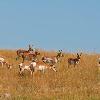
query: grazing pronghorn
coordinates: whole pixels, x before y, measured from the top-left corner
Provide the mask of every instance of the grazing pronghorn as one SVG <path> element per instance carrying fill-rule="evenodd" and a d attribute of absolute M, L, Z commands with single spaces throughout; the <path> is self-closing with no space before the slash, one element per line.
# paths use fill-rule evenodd
<path fill-rule="evenodd" d="M 33 62 L 29 63 L 31 64 L 26 64 L 22 62 L 22 63 L 19 64 L 20 73 L 21 75 L 23 71 L 26 70 L 30 71 L 31 72 L 31 76 L 32 75 L 34 71 L 34 67 L 36 66 L 36 62 L 35 61 Z"/>
<path fill-rule="evenodd" d="M 47 57 L 47 56 L 42 57 L 42 61 L 51 65 L 53 65 L 57 63 L 60 59 L 60 57 L 63 57 L 62 50 L 59 50 L 59 51 L 56 56 L 51 57 Z"/>
<path fill-rule="evenodd" d="M 11 69 L 12 68 L 12 64 L 11 66 L 7 61 L 6 62 L 4 58 L 0 57 L 0 62 L 3 68 L 4 65 L 6 65 L 8 69 Z"/>
<path fill-rule="evenodd" d="M 37 63 L 36 61 L 36 66 L 34 68 L 35 73 L 37 71 L 42 71 L 44 73 L 46 69 L 51 69 L 56 72 L 57 72 L 57 71 L 54 65 L 49 65 L 41 61 L 41 63 L 39 60 Z"/>
<path fill-rule="evenodd" d="M 83 54 L 81 52 L 80 56 L 77 52 L 77 57 L 75 58 L 68 58 L 68 68 L 70 65 L 74 65 L 74 67 L 79 63 L 81 55 Z"/>

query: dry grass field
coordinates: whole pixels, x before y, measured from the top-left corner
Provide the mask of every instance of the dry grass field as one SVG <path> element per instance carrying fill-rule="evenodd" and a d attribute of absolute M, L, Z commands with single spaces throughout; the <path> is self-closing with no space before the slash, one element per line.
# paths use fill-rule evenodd
<path fill-rule="evenodd" d="M 30 72 L 26 71 L 24 73 L 21 77 L 19 74 L 19 70 L 18 65 L 21 61 L 22 59 L 16 61 L 16 52 L 13 50 L 0 50 L 0 56 L 3 56 L 8 62 L 13 64 L 13 65 L 12 69 L 7 69 L 6 67 L 2 68 L 0 64 L 0 100 L 100 100 L 100 73 L 97 66 L 97 60 L 100 55 L 96 54 L 87 54 L 83 53 L 81 57 L 81 61 L 80 61 L 79 65 L 74 68 L 73 66 L 70 66 L 70 68 L 68 68 L 67 63 L 67 59 L 70 57 L 75 57 L 75 54 L 65 53 L 63 58 L 61 60 L 56 66 L 57 70 L 57 72 L 51 71 L 53 70 L 48 70 L 44 73 L 39 72 L 35 73 L 34 77 L 33 78 L 30 74 Z M 42 55 L 55 55 L 55 52 L 53 51 L 42 51 L 41 49 L 41 54 L 39 57 L 40 59 Z"/>

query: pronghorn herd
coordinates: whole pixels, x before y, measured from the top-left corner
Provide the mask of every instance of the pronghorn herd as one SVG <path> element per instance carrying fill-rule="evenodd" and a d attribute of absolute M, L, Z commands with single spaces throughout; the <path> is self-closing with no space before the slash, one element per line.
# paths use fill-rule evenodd
<path fill-rule="evenodd" d="M 60 56 L 59 57 L 55 56 L 51 57 L 45 57 L 45 56 L 41 58 L 41 61 L 37 61 L 36 57 L 35 59 L 33 58 L 31 62 L 32 63 L 26 64 L 24 64 L 26 63 L 22 61 L 19 65 L 20 73 L 21 75 L 23 71 L 26 70 L 30 71 L 32 76 L 33 74 L 33 72 L 40 71 L 42 71 L 44 73 L 46 69 L 50 69 L 54 71 L 55 72 L 57 72 L 55 65 L 59 60 Z M 57 53 L 57 55 L 58 55 L 58 54 Z"/>
<path fill-rule="evenodd" d="M 54 70 L 52 71 L 57 72 L 56 68 L 58 67 L 56 67 L 58 62 L 61 60 L 64 55 L 63 56 L 62 50 L 59 50 L 59 51 L 56 56 L 47 56 L 49 57 L 45 56 L 43 56 L 42 55 L 41 60 L 37 60 L 36 56 L 34 59 L 34 57 L 30 60 L 31 59 L 27 59 L 31 61 L 28 61 L 28 63 L 26 63 L 25 57 L 24 60 L 21 61 L 23 62 L 19 63 L 18 67 L 19 65 L 19 70 L 20 76 L 25 70 L 30 71 L 31 75 L 34 75 L 32 74 L 38 71 L 40 71 L 44 73 L 47 69 Z M 80 58 L 81 54 L 79 55 L 77 52 L 77 58 L 69 58 L 68 61 L 68 68 L 70 64 L 71 65 L 74 65 L 75 68 L 75 65 L 79 63 Z M 3 68 L 4 64 L 5 66 L 6 64 L 7 68 L 12 68 L 12 66 L 2 57 L 0 57 L 0 62 Z M 27 52 L 29 56 L 29 52 L 24 50 L 18 50 L 17 51 L 17 56 L 22 57 L 22 60 L 23 58 L 23 55 Z M 21 52 L 19 53 L 18 54 L 19 51 Z M 33 53 L 34 55 L 34 52 Z"/>
<path fill-rule="evenodd" d="M 19 64 L 20 74 L 23 74 L 21 73 L 25 71 L 23 70 L 27 70 L 31 72 L 31 75 L 33 75 L 33 72 L 42 71 L 44 73 L 46 69 L 51 69 L 56 72 L 56 69 L 54 65 L 51 66 L 46 64 L 42 62 L 37 62 L 33 60 L 30 64 L 26 64 L 22 63 Z"/>
<path fill-rule="evenodd" d="M 57 72 L 57 68 L 56 70 L 57 66 L 56 68 L 58 61 L 59 63 L 64 56 L 64 53 L 63 55 L 62 50 L 59 50 L 56 56 L 43 56 L 39 53 L 41 52 L 35 51 L 29 51 L 34 49 L 24 50 L 19 49 L 19 50 L 16 51 L 17 55 L 17 56 L 16 60 L 18 60 L 19 57 L 22 57 L 22 62 L 18 64 L 19 68 L 19 70 L 20 76 L 25 70 L 30 71 L 30 72 L 32 76 L 35 72 L 40 71 L 44 73 L 47 69 L 54 70 L 52 71 Z M 66 64 L 68 64 L 68 69 L 70 66 L 74 66 L 74 67 L 79 64 L 81 57 L 82 53 L 78 54 L 80 53 L 77 53 L 76 57 L 66 59 Z M 2 67 L 6 66 L 9 70 L 10 69 L 12 68 L 12 64 L 9 64 L 7 60 L 5 58 L 1 57 L 0 58 L 0 63 Z M 37 55 L 41 55 L 42 56 L 39 61 L 37 58 Z M 99 62 L 98 66 L 100 69 L 100 59 L 99 57 Z M 26 58 L 30 58 L 27 60 L 29 60 L 27 64 L 26 62 Z"/>

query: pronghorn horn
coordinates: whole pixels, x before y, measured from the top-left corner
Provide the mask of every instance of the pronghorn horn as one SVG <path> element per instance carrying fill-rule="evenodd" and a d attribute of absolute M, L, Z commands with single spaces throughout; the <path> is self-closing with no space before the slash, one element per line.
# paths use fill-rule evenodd
<path fill-rule="evenodd" d="M 79 56 L 78 52 L 77 55 Z"/>

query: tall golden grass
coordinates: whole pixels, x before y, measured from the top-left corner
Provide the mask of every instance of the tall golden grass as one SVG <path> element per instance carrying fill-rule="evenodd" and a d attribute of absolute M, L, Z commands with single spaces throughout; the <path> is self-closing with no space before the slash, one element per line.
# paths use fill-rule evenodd
<path fill-rule="evenodd" d="M 67 63 L 67 59 L 70 57 L 75 57 L 75 55 L 69 53 L 65 53 L 64 56 L 58 64 L 56 65 L 57 71 L 56 73 L 51 70 L 47 70 L 44 74 L 39 72 L 37 72 L 33 78 L 30 74 L 30 72 L 25 71 L 23 75 L 21 77 L 19 74 L 19 70 L 18 65 L 21 61 L 23 59 L 16 61 L 16 52 L 13 50 L 0 50 L 0 56 L 3 56 L 9 63 L 13 63 L 13 68 L 9 70 L 5 67 L 4 68 L 0 67 L 0 100 L 43 100 L 100 100 L 100 73 L 98 70 L 97 64 L 97 60 L 100 55 L 96 54 L 85 54 L 85 53 L 81 56 L 81 60 L 78 66 L 75 67 L 71 66 L 68 69 Z M 41 56 L 45 55 L 50 55 L 48 56 L 54 55 L 57 53 L 54 51 L 42 51 L 41 49 L 41 54 L 42 55 L 38 58 L 41 59 Z"/>

